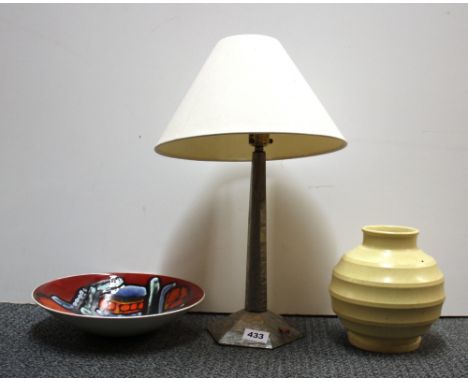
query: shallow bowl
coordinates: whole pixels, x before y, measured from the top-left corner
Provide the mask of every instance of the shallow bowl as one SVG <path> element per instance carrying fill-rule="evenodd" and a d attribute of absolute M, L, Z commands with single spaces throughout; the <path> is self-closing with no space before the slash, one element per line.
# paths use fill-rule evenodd
<path fill-rule="evenodd" d="M 131 273 L 102 273 L 100 274 L 86 274 L 67 277 L 54 280 L 41 285 L 34 290 L 32 296 L 36 303 L 53 315 L 91 333 L 108 336 L 127 336 L 140 334 L 151 331 L 177 318 L 204 300 L 204 291 L 194 283 L 173 277 L 153 274 Z"/>

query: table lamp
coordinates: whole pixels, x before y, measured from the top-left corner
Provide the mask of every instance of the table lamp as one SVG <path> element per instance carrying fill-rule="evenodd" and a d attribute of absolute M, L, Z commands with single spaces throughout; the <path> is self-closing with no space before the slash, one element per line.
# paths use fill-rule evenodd
<path fill-rule="evenodd" d="M 339 150 L 346 146 L 345 140 L 320 102 L 278 40 L 264 35 L 245 34 L 226 37 L 217 43 L 177 110 L 154 150 L 164 156 L 196 160 L 223 161 L 252 161 L 248 236 L 245 309 L 217 320 L 207 329 L 219 344 L 266 348 L 274 348 L 302 337 L 301 333 L 287 323 L 283 317 L 267 310 L 266 229 L 266 160 L 278 160 L 316 155 Z"/>

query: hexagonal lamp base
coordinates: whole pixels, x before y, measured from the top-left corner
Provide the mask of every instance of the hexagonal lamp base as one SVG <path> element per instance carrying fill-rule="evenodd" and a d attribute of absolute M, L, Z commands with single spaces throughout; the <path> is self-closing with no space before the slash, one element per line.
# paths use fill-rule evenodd
<path fill-rule="evenodd" d="M 293 341 L 303 336 L 300 332 L 291 326 L 280 316 L 269 311 L 257 313 L 241 310 L 217 321 L 209 326 L 208 330 L 213 337 L 219 344 L 224 345 L 272 349 Z M 267 340 L 263 341 L 258 338 L 250 338 L 244 334 L 248 332 L 254 332 L 259 331 L 268 333 Z"/>

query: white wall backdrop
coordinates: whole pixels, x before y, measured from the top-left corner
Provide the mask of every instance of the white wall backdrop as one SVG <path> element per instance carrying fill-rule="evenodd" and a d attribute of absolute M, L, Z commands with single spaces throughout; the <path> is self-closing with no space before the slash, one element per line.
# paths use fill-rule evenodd
<path fill-rule="evenodd" d="M 208 294 L 199 311 L 231 312 L 243 308 L 250 164 L 195 162 L 157 156 L 152 149 L 214 44 L 224 36 L 241 33 L 264 33 L 279 38 L 350 143 L 345 150 L 323 156 L 268 163 L 269 308 L 279 313 L 332 314 L 327 290 L 332 269 L 343 252 L 361 243 L 361 226 L 368 224 L 406 224 L 420 229 L 419 246 L 436 259 L 446 276 L 446 299 L 443 315 L 468 315 L 468 223 L 468 5 L 248 5 L 184 5 L 164 4 L 130 5 L 0 5 L 0 301 L 30 302 L 30 291 L 40 283 L 69 274 L 112 271 L 144 271 L 183 277 L 201 285 Z"/>

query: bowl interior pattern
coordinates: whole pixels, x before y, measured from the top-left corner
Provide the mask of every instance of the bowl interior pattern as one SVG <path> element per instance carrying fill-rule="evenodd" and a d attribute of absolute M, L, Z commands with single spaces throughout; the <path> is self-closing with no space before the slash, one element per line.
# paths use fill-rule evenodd
<path fill-rule="evenodd" d="M 190 307 L 200 301 L 204 296 L 203 290 L 195 284 L 184 280 L 161 275 L 134 273 L 110 273 L 106 274 L 93 274 L 72 276 L 59 279 L 40 285 L 33 293 L 33 298 L 41 305 L 47 309 L 60 313 L 85 316 L 117 318 L 153 315 L 171 312 Z"/>

